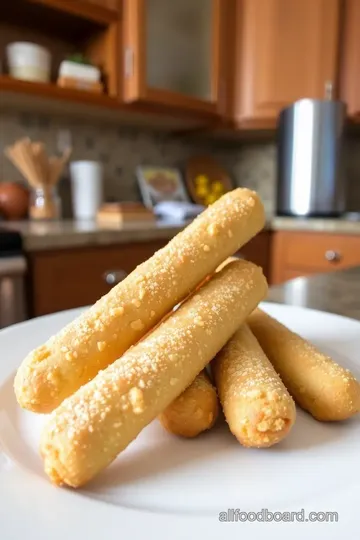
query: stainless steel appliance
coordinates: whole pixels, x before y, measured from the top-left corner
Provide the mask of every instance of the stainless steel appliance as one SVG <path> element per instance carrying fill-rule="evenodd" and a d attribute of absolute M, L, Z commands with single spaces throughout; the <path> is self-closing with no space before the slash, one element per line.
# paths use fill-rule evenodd
<path fill-rule="evenodd" d="M 282 111 L 279 120 L 277 212 L 279 215 L 324 217 L 337 216 L 345 212 L 345 204 L 346 192 L 343 165 L 343 137 L 346 114 L 346 105 L 342 102 L 329 99 L 325 100 L 302 99 Z"/>
<path fill-rule="evenodd" d="M 0 329 L 12 324 L 23 321 L 27 318 L 25 283 L 26 261 L 25 257 L 23 256 L 21 236 L 16 232 L 0 229 Z"/>

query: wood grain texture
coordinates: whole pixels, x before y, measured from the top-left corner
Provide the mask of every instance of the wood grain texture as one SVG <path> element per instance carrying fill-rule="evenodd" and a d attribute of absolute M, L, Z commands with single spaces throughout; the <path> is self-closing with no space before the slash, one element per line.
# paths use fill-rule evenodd
<path fill-rule="evenodd" d="M 123 79 L 124 91 L 123 98 L 125 102 L 132 102 L 136 100 L 140 100 L 146 97 L 146 54 L 145 17 L 145 7 L 144 0 L 123 0 Z"/>
<path fill-rule="evenodd" d="M 276 118 L 280 110 L 292 102 L 304 97 L 315 98 L 324 98 L 325 82 L 330 81 L 335 85 L 337 70 L 340 6 L 340 0 L 263 0 L 237 0 L 236 69 L 234 116 L 238 122 L 246 122 L 264 120 L 268 127 L 270 121 Z"/>
<path fill-rule="evenodd" d="M 272 259 L 271 267 L 272 283 L 275 284 L 281 283 L 289 279 L 300 276 L 332 271 L 353 266 L 360 265 L 360 237 L 356 235 L 340 235 L 324 233 L 284 232 L 279 231 L 273 234 Z M 338 260 L 328 261 L 325 254 L 330 251 L 335 251 L 338 255 Z"/>
<path fill-rule="evenodd" d="M 347 103 L 348 113 L 350 117 L 355 116 L 359 116 L 360 112 L 360 50 L 359 39 L 360 17 L 360 0 L 346 0 L 344 6 L 343 29 L 343 33 L 340 64 L 341 68 L 340 73 L 340 98 Z"/>

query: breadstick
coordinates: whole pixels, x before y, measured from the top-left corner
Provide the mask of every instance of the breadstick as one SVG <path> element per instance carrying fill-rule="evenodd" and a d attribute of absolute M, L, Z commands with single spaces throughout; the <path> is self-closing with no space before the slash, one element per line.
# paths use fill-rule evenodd
<path fill-rule="evenodd" d="M 120 452 L 187 387 L 215 355 L 266 294 L 267 285 L 261 269 L 250 263 L 242 261 L 231 264 L 208 282 L 146 338 L 135 345 L 120 358 L 66 400 L 51 414 L 41 439 L 41 450 L 46 472 L 55 483 L 77 487 L 83 485 L 113 461 Z"/>
<path fill-rule="evenodd" d="M 249 447 L 269 447 L 281 441 L 289 432 L 295 420 L 296 414 L 295 404 L 284 385 L 247 325 L 242 325 L 217 356 L 212 363 L 212 368 L 220 400 L 226 420 L 231 431 L 242 445 Z"/>
<path fill-rule="evenodd" d="M 329 357 L 322 353 L 311 344 L 259 309 L 249 317 L 248 322 L 257 339 L 296 402 L 318 420 L 323 421 L 335 421 L 349 418 L 360 410 L 360 385 L 350 371 L 343 368 Z"/>
<path fill-rule="evenodd" d="M 191 385 L 178 397 L 160 414 L 158 418 L 162 426 L 169 432 L 173 434 L 188 438 L 192 438 L 209 429 L 213 426 L 217 419 L 219 410 L 216 390 L 209 378 L 206 371 L 202 371 L 195 379 Z"/>
<path fill-rule="evenodd" d="M 173 434 L 185 437 L 195 437 L 204 431 L 211 428 L 217 419 L 218 413 L 218 404 L 216 391 L 205 371 L 197 376 L 194 381 L 159 417 L 159 421 L 166 430 Z M 220 271 L 231 262 L 238 261 L 237 257 L 231 256 L 218 266 L 216 272 Z M 208 275 L 199 287 L 206 283 L 212 277 Z"/>
<path fill-rule="evenodd" d="M 263 206 L 255 193 L 246 189 L 237 189 L 225 195 L 206 210 L 183 231 L 147 261 L 139 266 L 123 281 L 116 286 L 91 308 L 42 346 L 31 352 L 20 367 L 15 378 L 15 391 L 18 402 L 23 407 L 32 411 L 44 413 L 52 411 L 67 397 L 115 360 L 159 322 L 172 308 L 184 298 L 227 257 L 236 251 L 262 228 L 265 220 Z"/>

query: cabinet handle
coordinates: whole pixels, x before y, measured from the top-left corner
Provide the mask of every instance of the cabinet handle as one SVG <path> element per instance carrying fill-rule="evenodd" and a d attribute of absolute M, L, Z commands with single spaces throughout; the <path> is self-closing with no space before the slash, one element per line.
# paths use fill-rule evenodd
<path fill-rule="evenodd" d="M 325 253 L 325 259 L 330 262 L 340 262 L 340 261 L 342 257 L 340 252 L 333 250 L 327 250 Z"/>
<path fill-rule="evenodd" d="M 125 77 L 127 78 L 131 78 L 134 74 L 134 52 L 132 48 L 130 47 L 126 47 L 125 52 L 125 60 L 124 64 L 125 70 Z"/>
<path fill-rule="evenodd" d="M 113 271 L 108 271 L 103 274 L 103 277 L 105 281 L 108 285 L 113 286 L 117 284 L 123 280 L 127 277 L 127 273 L 123 270 L 111 270 Z"/>
<path fill-rule="evenodd" d="M 332 81 L 326 81 L 325 84 L 325 99 L 330 101 L 333 100 L 334 86 Z"/>

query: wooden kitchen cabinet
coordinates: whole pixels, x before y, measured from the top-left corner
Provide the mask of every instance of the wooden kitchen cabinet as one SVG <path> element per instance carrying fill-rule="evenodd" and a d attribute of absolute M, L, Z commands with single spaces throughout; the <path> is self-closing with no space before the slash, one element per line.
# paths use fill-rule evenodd
<path fill-rule="evenodd" d="M 301 98 L 325 98 L 325 84 L 330 83 L 336 88 L 339 32 L 340 32 L 340 0 L 236 0 L 236 35 L 234 67 L 235 87 L 233 109 L 233 115 L 239 126 L 269 127 L 273 126 L 280 110 L 289 104 Z"/>
<path fill-rule="evenodd" d="M 39 316 L 63 310 L 84 306 L 92 304 L 109 291 L 113 284 L 109 284 L 106 280 L 110 273 L 116 273 L 119 279 L 132 271 L 139 264 L 151 256 L 159 249 L 165 245 L 165 241 L 118 245 L 103 247 L 90 247 L 37 252 L 29 254 L 29 283 L 31 311 L 33 316 Z"/>
<path fill-rule="evenodd" d="M 120 280 L 132 271 L 138 265 L 153 255 L 155 251 L 163 247 L 167 242 L 163 240 L 143 243 L 114 245 L 103 247 L 89 247 L 32 252 L 28 254 L 29 264 L 29 297 L 31 316 L 39 316 L 63 310 L 90 305 L 106 294 L 115 283 L 111 283 L 110 278 L 114 275 L 115 279 Z M 270 264 L 270 232 L 264 232 L 254 238 L 239 251 L 238 255 L 259 265 L 264 269 L 264 274 L 269 278 Z"/>
<path fill-rule="evenodd" d="M 237 255 L 259 266 L 263 269 L 264 274 L 270 285 L 271 281 L 271 268 L 270 261 L 271 263 L 272 235 L 271 231 L 263 231 L 252 239 L 244 246 L 240 250 Z"/>
<path fill-rule="evenodd" d="M 355 266 L 360 265 L 360 235 L 347 235 L 323 233 L 279 231 L 273 234 L 271 276 L 273 284 L 277 284 L 297 277 L 319 273 L 323 273 Z"/>
<path fill-rule="evenodd" d="M 59 11 L 76 15 L 99 23 L 106 24 L 116 21 L 119 17 L 120 13 L 120 0 L 25 0 L 25 2 L 36 4 L 42 4 Z"/>
<path fill-rule="evenodd" d="M 222 0 L 124 0 L 124 101 L 129 102 L 138 102 L 175 108 L 193 110 L 198 113 L 216 114 L 220 106 L 220 95 L 223 90 L 220 83 L 220 65 L 225 53 L 220 47 L 225 46 L 224 34 L 226 30 L 224 22 L 226 3 Z"/>
<path fill-rule="evenodd" d="M 81 1 L 96 5 L 102 7 L 106 8 L 110 10 L 114 10 L 114 11 L 118 10 L 120 0 L 81 0 Z"/>
<path fill-rule="evenodd" d="M 341 68 L 340 75 L 340 98 L 346 102 L 348 115 L 351 117 L 360 118 L 360 42 L 359 38 L 360 18 L 360 0 L 345 0 L 344 6 L 343 27 L 343 41 L 341 51 L 340 64 Z"/>

